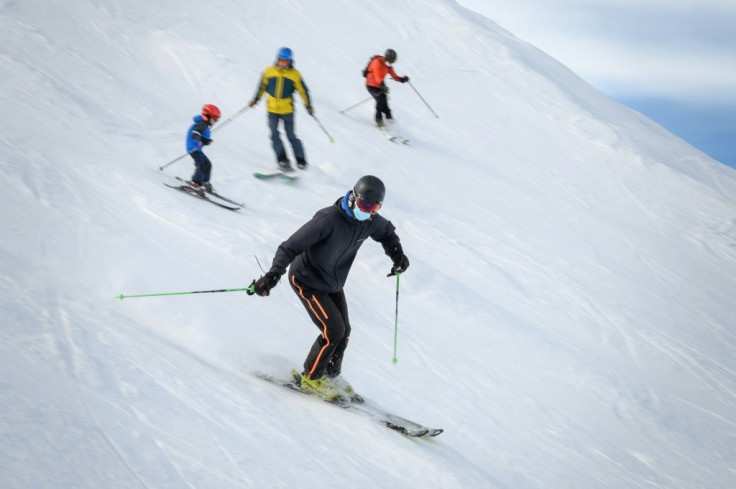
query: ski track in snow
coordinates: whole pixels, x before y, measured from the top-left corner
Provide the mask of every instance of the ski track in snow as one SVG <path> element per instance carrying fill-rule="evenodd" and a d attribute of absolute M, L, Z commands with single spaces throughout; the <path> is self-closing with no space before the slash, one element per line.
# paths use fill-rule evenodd
<path fill-rule="evenodd" d="M 734 486 L 736 379 L 733 295 L 736 291 L 736 176 L 640 115 L 606 99 L 564 67 L 493 23 L 451 2 L 369 4 L 283 1 L 256 5 L 178 3 L 106 5 L 84 0 L 71 5 L 9 3 L 0 22 L 5 72 L 0 97 L 8 117 L 0 134 L 8 186 L 0 198 L 5 214 L 0 267 L 2 406 L 0 457 L 2 487 L 98 488 L 373 487 L 615 488 L 670 489 Z M 318 332 L 284 282 L 267 299 L 234 293 L 114 300 L 115 295 L 244 287 L 267 270 L 276 247 L 323 206 L 330 205 L 365 173 L 380 175 L 389 190 L 381 212 L 395 224 L 412 266 L 402 278 L 398 319 L 395 323 L 395 280 L 385 276 L 391 264 L 378 243 L 365 242 L 346 286 L 353 330 L 343 373 L 365 396 L 398 415 L 446 430 L 436 440 L 407 439 L 361 417 L 269 387 L 247 372 L 298 368 Z M 230 124 L 207 149 L 217 190 L 248 205 L 237 215 L 163 187 L 162 180 L 192 175 L 191 157 L 160 173 L 157 168 L 183 150 L 184 132 L 203 103 L 216 103 L 227 117 L 250 100 L 261 72 L 282 45 L 292 46 L 320 118 L 337 142 L 332 145 L 296 96 L 297 130 L 312 166 L 293 184 L 255 180 L 252 172 L 275 165 L 265 118 L 265 100 Z M 359 72 L 368 57 L 390 46 L 400 53 L 396 66 L 440 115 L 437 120 L 409 85 L 388 80 L 396 133 L 411 139 L 411 148 L 392 143 L 372 127 L 374 107 L 370 101 L 343 115 L 339 112 L 368 96 Z M 204 28 L 188 14 L 194 8 L 216 28 Z M 397 365 L 391 364 L 394 325 L 398 324 Z"/>

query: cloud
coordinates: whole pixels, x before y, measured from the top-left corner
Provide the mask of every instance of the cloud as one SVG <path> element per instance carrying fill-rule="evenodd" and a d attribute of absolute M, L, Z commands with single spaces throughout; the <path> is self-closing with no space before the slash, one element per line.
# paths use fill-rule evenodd
<path fill-rule="evenodd" d="M 720 0 L 689 1 L 679 0 L 599 0 L 595 2 L 576 0 L 519 0 L 515 3 L 496 0 L 460 0 L 461 4 L 490 18 L 520 38 L 538 47 L 557 59 L 593 85 L 612 95 L 634 94 L 718 101 L 736 106 L 736 28 L 736 2 Z"/>

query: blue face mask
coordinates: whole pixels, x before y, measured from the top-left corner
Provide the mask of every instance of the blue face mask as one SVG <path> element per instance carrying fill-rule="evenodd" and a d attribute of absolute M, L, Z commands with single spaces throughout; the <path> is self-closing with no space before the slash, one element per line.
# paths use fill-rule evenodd
<path fill-rule="evenodd" d="M 371 213 L 361 211 L 356 205 L 352 210 L 355 218 L 360 221 L 364 221 L 370 219 L 372 215 Z"/>
<path fill-rule="evenodd" d="M 350 206 L 352 194 L 352 190 L 348 191 L 342 200 L 341 205 L 342 208 L 346 214 L 355 218 L 356 220 L 361 221 L 369 220 L 372 217 L 373 213 L 362 211 L 354 202 L 352 208 Z"/>

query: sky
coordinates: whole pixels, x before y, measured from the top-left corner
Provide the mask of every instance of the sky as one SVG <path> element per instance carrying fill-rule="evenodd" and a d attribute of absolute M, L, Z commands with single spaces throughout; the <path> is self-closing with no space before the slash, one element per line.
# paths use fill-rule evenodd
<path fill-rule="evenodd" d="M 736 28 L 736 3 L 725 0 L 630 1 L 626 0 L 522 0 L 513 2 L 502 0 L 459 0 L 460 4 L 483 14 L 522 39 L 547 52 L 604 93 L 644 114 L 721 162 L 736 168 Z"/>
<path fill-rule="evenodd" d="M 0 105 L 10 117 L 0 118 L 0 164 L 4 177 L 0 249 L 0 486 L 4 489 L 331 489 L 335 488 L 678 489 L 736 487 L 736 220 L 736 173 L 586 83 L 548 55 L 452 1 L 275 0 L 259 3 L 212 0 L 112 1 L 8 2 L 0 14 Z M 231 292 L 117 299 L 125 295 L 245 288 L 268 267 L 278 246 L 319 210 L 335 203 L 366 173 L 380 177 L 388 189 L 380 213 L 394 224 L 411 265 L 398 281 L 387 275 L 392 264 L 376 241 L 364 241 L 345 286 L 352 331 L 341 374 L 372 404 L 444 432 L 434 439 L 408 439 L 370 419 L 264 382 L 258 372 L 285 378 L 301 365 L 319 333 L 297 297 L 283 280 L 266 298 Z M 318 121 L 312 120 L 297 97 L 296 127 L 311 166 L 294 182 L 257 180 L 252 173 L 275 166 L 263 102 L 243 112 L 263 71 L 284 44 L 292 48 L 296 64 L 309 86 Z M 193 163 L 184 157 L 161 172 L 158 168 L 184 152 L 186 131 L 204 103 L 218 104 L 225 121 L 205 150 L 213 164 L 212 184 L 223 194 L 247 205 L 235 213 L 163 185 L 192 175 Z M 395 70 L 411 77 L 411 85 L 387 81 L 395 121 L 389 130 L 409 138 L 410 145 L 392 143 L 374 127 L 370 103 L 340 113 L 368 96 L 360 73 L 368 58 L 390 46 L 400 54 Z"/>

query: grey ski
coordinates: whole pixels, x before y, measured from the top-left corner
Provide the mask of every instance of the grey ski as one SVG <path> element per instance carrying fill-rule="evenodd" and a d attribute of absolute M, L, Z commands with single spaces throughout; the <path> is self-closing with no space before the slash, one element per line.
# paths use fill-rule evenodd
<path fill-rule="evenodd" d="M 314 398 L 368 418 L 390 429 L 412 438 L 425 438 L 439 436 L 444 430 L 440 428 L 430 428 L 415 422 L 391 413 L 381 408 L 370 401 L 366 401 L 361 398 L 362 402 L 352 402 L 344 396 L 339 396 L 335 401 L 327 401 L 317 396 L 303 390 L 296 383 L 294 379 L 282 379 L 260 372 L 254 372 L 256 377 L 305 396 Z"/>
<path fill-rule="evenodd" d="M 191 186 L 187 185 L 177 184 L 169 184 L 164 182 L 164 185 L 170 188 L 172 188 L 206 201 L 218 206 L 229 210 L 236 211 L 243 207 L 240 205 L 235 205 L 228 203 L 220 202 L 214 199 L 207 197 L 206 193 L 201 194 L 194 190 Z"/>

